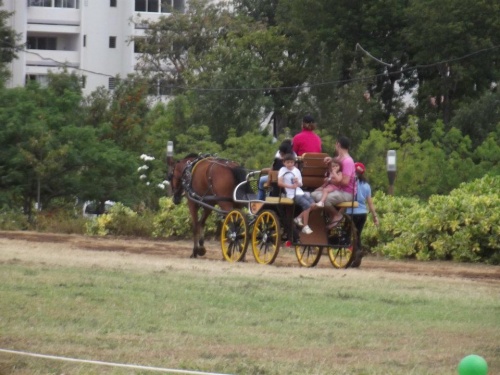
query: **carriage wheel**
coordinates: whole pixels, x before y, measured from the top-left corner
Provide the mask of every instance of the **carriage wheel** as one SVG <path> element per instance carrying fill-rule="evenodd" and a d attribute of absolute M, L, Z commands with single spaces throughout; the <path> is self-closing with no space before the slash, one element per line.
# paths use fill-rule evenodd
<path fill-rule="evenodd" d="M 306 267 L 315 267 L 318 263 L 322 254 L 322 247 L 315 246 L 309 245 L 295 245 L 295 252 L 300 265 Z"/>
<path fill-rule="evenodd" d="M 281 240 L 280 227 L 279 219 L 274 211 L 264 210 L 257 218 L 254 224 L 252 235 L 252 248 L 256 261 L 261 264 L 272 264 L 275 260 L 279 252 Z"/>
<path fill-rule="evenodd" d="M 249 235 L 248 234 L 248 223 L 246 215 L 240 210 L 233 210 L 228 213 L 223 223 L 221 231 L 221 246 L 224 259 L 230 262 L 236 262 L 240 261 L 244 258 L 247 248 Z"/>
<path fill-rule="evenodd" d="M 343 214 L 344 217 L 339 226 L 332 229 L 329 235 L 329 242 L 331 246 L 328 247 L 328 254 L 333 267 L 338 268 L 347 268 L 351 265 L 355 258 L 355 254 L 357 245 L 357 232 L 354 224 L 350 216 Z"/>

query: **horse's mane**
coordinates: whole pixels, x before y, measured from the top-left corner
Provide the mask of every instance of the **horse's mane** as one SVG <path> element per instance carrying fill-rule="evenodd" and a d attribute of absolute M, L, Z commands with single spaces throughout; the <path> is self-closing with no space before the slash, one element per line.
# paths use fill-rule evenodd
<path fill-rule="evenodd" d="M 185 159 L 194 158 L 198 157 L 200 155 L 196 153 L 190 153 L 184 157 L 183 160 Z"/>

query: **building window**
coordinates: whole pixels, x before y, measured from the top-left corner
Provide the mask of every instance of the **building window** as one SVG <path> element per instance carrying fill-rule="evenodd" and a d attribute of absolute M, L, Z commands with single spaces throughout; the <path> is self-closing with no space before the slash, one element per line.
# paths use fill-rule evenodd
<path fill-rule="evenodd" d="M 52 0 L 28 0 L 28 6 L 43 7 L 52 7 Z"/>
<path fill-rule="evenodd" d="M 30 82 L 36 82 L 42 87 L 48 87 L 49 80 L 47 75 L 27 75 L 26 78 L 26 84 L 28 84 Z"/>
<path fill-rule="evenodd" d="M 148 95 L 155 96 L 166 96 L 173 95 L 173 90 L 172 85 L 167 82 L 169 81 L 158 79 L 152 79 L 149 84 L 148 93 Z"/>
<path fill-rule="evenodd" d="M 80 78 L 81 86 L 84 90 L 85 89 L 87 80 L 87 77 L 84 75 L 83 74 Z"/>
<path fill-rule="evenodd" d="M 115 88 L 116 82 L 115 77 L 109 77 L 108 82 L 108 89 L 110 90 L 114 90 Z"/>
<path fill-rule="evenodd" d="M 145 12 L 147 8 L 146 5 L 146 1 L 148 0 L 135 0 L 135 11 L 142 12 L 140 11 Z"/>
<path fill-rule="evenodd" d="M 115 0 L 110 0 L 110 7 L 117 7 L 117 1 Z"/>
<path fill-rule="evenodd" d="M 86 47 L 86 42 L 87 38 L 86 35 L 83 35 L 83 47 Z"/>
<path fill-rule="evenodd" d="M 160 3 L 164 2 L 164 0 L 135 0 L 135 11 L 141 12 L 151 12 L 156 13 L 160 12 Z M 170 0 L 165 1 L 168 2 L 172 0 Z M 163 4 L 162 5 L 163 8 Z"/>
<path fill-rule="evenodd" d="M 184 12 L 184 7 L 185 1 L 183 0 L 163 0 L 161 3 L 161 13 L 172 13 L 173 11 Z"/>
<path fill-rule="evenodd" d="M 110 36 L 109 39 L 109 48 L 116 48 L 116 36 Z"/>
<path fill-rule="evenodd" d="M 79 7 L 79 1 L 77 0 L 55 0 L 54 5 L 54 7 L 65 8 L 71 8 L 78 9 Z"/>
<path fill-rule="evenodd" d="M 27 47 L 28 49 L 49 50 L 57 50 L 57 38 L 51 37 L 37 37 L 31 36 L 27 38 Z"/>

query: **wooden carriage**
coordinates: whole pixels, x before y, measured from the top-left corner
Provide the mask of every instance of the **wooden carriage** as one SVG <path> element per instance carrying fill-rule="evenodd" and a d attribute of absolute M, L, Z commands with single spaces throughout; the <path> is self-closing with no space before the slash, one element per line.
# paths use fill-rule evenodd
<path fill-rule="evenodd" d="M 255 171 L 248 174 L 246 180 L 238 185 L 234 191 L 234 202 L 244 206 L 244 209 L 235 209 L 226 214 L 221 231 L 221 245 L 223 256 L 227 261 L 234 262 L 244 259 L 248 245 L 251 244 L 253 254 L 257 262 L 263 264 L 272 264 L 276 259 L 282 243 L 295 248 L 295 253 L 300 264 L 306 267 L 313 267 L 317 265 L 323 252 L 327 252 L 334 268 L 348 268 L 354 260 L 357 249 L 357 235 L 352 216 L 341 211 L 343 217 L 339 224 L 331 229 L 327 229 L 329 215 L 326 215 L 324 209 L 319 207 L 311 211 L 309 219 L 309 225 L 313 231 L 312 235 L 303 233 L 295 226 L 293 219 L 298 213 L 299 207 L 295 205 L 294 200 L 281 194 L 274 196 L 270 195 L 273 185 L 277 184 L 278 172 L 267 169 L 260 171 Z M 302 174 L 303 184 L 302 189 L 308 194 L 323 184 L 326 171 L 324 159 L 328 154 L 318 153 L 306 153 L 298 161 L 298 166 Z M 267 192 L 265 200 L 257 200 L 257 188 L 260 177 L 267 174 L 268 178 L 265 188 Z M 358 206 L 354 198 L 351 202 L 343 202 L 337 205 L 338 209 Z"/>

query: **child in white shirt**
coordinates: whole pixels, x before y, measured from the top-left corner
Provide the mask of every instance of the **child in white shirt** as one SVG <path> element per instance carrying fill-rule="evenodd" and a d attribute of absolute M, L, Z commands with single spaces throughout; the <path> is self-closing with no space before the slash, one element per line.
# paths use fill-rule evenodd
<path fill-rule="evenodd" d="M 314 231 L 308 226 L 309 215 L 311 210 L 315 205 L 313 198 L 304 194 L 304 191 L 300 188 L 302 185 L 302 178 L 300 170 L 295 167 L 295 156 L 292 154 L 286 154 L 283 159 L 284 167 L 281 168 L 278 173 L 278 186 L 285 188 L 286 196 L 293 199 L 297 205 L 301 207 L 303 211 L 293 220 L 299 226 L 303 226 L 302 232 L 306 234 L 310 234 Z"/>

